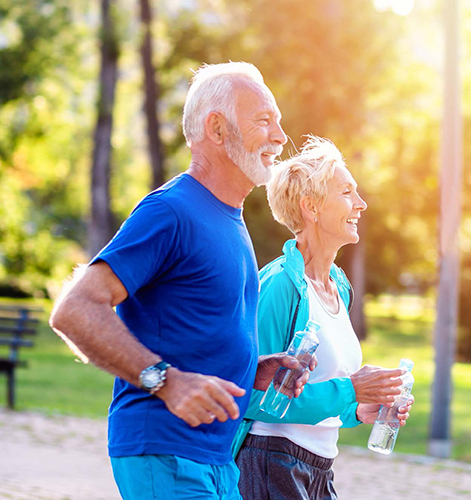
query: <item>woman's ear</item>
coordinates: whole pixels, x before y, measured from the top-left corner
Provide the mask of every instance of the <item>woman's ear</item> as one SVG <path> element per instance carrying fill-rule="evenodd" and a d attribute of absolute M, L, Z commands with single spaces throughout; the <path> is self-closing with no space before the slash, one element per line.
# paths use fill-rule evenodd
<path fill-rule="evenodd" d="M 210 112 L 206 118 L 204 123 L 206 136 L 214 143 L 220 145 L 223 143 L 224 137 L 224 128 L 225 124 L 224 121 L 224 117 L 220 113 L 216 112 Z"/>
<path fill-rule="evenodd" d="M 300 200 L 301 215 L 306 222 L 308 221 L 316 223 L 318 219 L 318 209 L 314 199 L 310 196 L 303 196 Z"/>

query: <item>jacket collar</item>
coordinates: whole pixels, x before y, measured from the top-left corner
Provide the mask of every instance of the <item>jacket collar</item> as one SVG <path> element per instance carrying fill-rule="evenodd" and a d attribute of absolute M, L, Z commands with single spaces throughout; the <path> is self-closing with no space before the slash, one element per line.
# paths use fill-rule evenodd
<path fill-rule="evenodd" d="M 296 245 L 296 240 L 292 239 L 285 242 L 283 249 L 283 253 L 285 258 L 281 265 L 284 269 L 296 288 L 302 298 L 307 293 L 307 283 L 305 279 L 305 266 L 303 257 Z M 346 306 L 347 310 L 350 310 L 353 300 L 353 292 L 349 283 L 343 271 L 334 264 L 332 264 L 329 274 L 336 284 L 339 293 Z"/>
<path fill-rule="evenodd" d="M 282 265 L 289 277 L 300 293 L 306 291 L 307 287 L 307 284 L 304 278 L 305 270 L 305 266 L 303 256 L 297 247 L 295 238 L 290 240 L 286 241 L 283 247 L 283 253 L 285 256 L 285 260 Z"/>

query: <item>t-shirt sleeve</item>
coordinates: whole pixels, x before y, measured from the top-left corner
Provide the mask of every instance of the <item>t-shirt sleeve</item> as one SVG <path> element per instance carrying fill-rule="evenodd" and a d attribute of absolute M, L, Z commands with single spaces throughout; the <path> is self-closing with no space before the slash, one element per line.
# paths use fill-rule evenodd
<path fill-rule="evenodd" d="M 138 290 L 163 274 L 179 259 L 178 230 L 178 219 L 174 211 L 166 202 L 154 197 L 148 197 L 143 200 L 133 211 L 129 217 L 122 225 L 111 241 L 99 253 L 89 264 L 92 265 L 100 260 L 107 263 L 122 283 L 130 296 L 134 295 Z"/>

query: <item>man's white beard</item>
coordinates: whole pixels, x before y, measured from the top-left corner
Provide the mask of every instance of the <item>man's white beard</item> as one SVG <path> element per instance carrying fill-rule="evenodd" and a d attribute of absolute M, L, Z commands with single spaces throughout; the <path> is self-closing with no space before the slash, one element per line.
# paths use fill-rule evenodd
<path fill-rule="evenodd" d="M 229 157 L 254 184 L 256 186 L 260 186 L 265 184 L 270 180 L 272 171 L 271 166 L 265 167 L 262 161 L 261 154 L 265 151 L 273 150 L 273 146 L 262 146 L 257 152 L 248 152 L 245 148 L 242 137 L 238 128 L 230 123 L 230 132 L 225 142 L 225 148 Z"/>

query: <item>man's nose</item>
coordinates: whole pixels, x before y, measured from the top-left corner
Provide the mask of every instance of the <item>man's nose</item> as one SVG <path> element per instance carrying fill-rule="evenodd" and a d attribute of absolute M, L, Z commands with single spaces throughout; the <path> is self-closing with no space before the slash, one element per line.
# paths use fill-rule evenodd
<path fill-rule="evenodd" d="M 287 137 L 280 123 L 276 123 L 272 131 L 271 136 L 270 138 L 272 142 L 276 142 L 282 145 L 286 144 L 287 140 Z"/>

